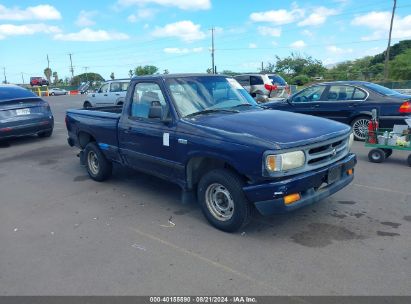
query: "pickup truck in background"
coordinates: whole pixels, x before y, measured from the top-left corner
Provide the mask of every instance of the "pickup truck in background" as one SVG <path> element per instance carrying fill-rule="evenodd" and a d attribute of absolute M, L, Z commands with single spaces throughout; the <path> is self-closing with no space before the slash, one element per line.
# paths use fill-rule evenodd
<path fill-rule="evenodd" d="M 295 113 L 262 109 L 235 79 L 221 75 L 185 74 L 136 77 L 131 80 L 123 107 L 109 107 L 93 109 L 68 110 L 66 116 L 69 145 L 80 148 L 80 161 L 86 166 L 89 176 L 96 181 L 102 181 L 110 177 L 113 162 L 152 174 L 176 183 L 182 188 L 182 201 L 197 199 L 207 220 L 218 229 L 229 232 L 238 230 L 248 222 L 251 209 L 255 208 L 263 215 L 290 211 L 324 199 L 348 185 L 353 180 L 356 157 L 350 150 L 353 140 L 350 126 L 341 123 L 321 118 Z"/>
<path fill-rule="evenodd" d="M 123 106 L 124 102 L 130 80 L 131 79 L 117 79 L 113 80 L 107 81 L 101 85 L 101 87 L 95 92 L 88 93 L 86 99 L 83 104 L 83 108 L 100 107 L 116 105 Z"/>

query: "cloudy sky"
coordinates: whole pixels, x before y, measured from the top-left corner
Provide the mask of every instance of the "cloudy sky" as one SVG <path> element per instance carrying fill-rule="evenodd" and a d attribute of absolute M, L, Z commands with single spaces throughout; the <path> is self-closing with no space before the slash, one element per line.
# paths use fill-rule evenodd
<path fill-rule="evenodd" d="M 273 62 L 276 55 L 283 57 L 295 51 L 321 59 L 325 65 L 380 52 L 386 47 L 392 0 L 331 0 L 327 1 L 243 0 L 116 0 L 28 1 L 0 0 L 0 67 L 5 67 L 8 81 L 22 83 L 22 75 L 27 83 L 30 76 L 42 75 L 49 55 L 51 69 L 58 72 L 60 79 L 69 76 L 69 53 L 72 54 L 75 75 L 87 70 L 99 73 L 107 79 L 112 71 L 117 78 L 127 77 L 128 71 L 139 65 L 154 65 L 172 72 L 205 72 L 211 64 L 211 28 L 215 27 L 216 70 L 255 71 L 264 63 Z M 405 39 L 411 39 L 411 4 L 409 0 L 398 0 L 396 18 L 394 22 L 393 43 Z"/>

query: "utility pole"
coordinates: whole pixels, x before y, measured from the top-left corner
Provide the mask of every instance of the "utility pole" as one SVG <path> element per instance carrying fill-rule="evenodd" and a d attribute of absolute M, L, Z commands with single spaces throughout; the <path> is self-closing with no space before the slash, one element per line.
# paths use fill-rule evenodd
<path fill-rule="evenodd" d="M 83 67 L 85 70 L 86 78 L 86 82 L 88 82 L 88 76 L 87 71 L 89 67 L 87 66 Z"/>
<path fill-rule="evenodd" d="M 69 53 L 70 63 L 70 71 L 72 75 L 72 78 L 74 78 L 74 71 L 72 61 L 72 55 L 73 54 Z"/>
<path fill-rule="evenodd" d="M 262 60 L 261 65 L 261 73 L 265 72 L 264 71 L 264 64 Z"/>
<path fill-rule="evenodd" d="M 4 78 L 4 84 L 7 84 L 6 72 L 6 68 L 4 67 L 3 66 Z"/>
<path fill-rule="evenodd" d="M 23 72 L 21 73 L 22 79 L 23 84 L 25 84 Z"/>
<path fill-rule="evenodd" d="M 47 67 L 49 70 L 49 62 L 50 64 L 48 53 L 47 55 L 47 61 L 48 63 Z"/>
<path fill-rule="evenodd" d="M 384 67 L 384 79 L 385 81 L 388 79 L 389 71 L 388 72 L 389 65 L 388 67 L 389 59 L 390 47 L 392 30 L 394 17 L 395 13 L 396 5 L 396 0 L 394 0 L 393 6 L 391 19 L 390 26 L 389 35 L 388 44 L 386 52 L 385 62 Z"/>
<path fill-rule="evenodd" d="M 212 47 L 211 51 L 212 63 L 212 74 L 215 74 L 216 70 L 215 72 L 215 61 L 214 54 L 215 50 L 214 45 L 214 32 L 215 28 L 213 27 L 211 28 L 212 38 Z"/>

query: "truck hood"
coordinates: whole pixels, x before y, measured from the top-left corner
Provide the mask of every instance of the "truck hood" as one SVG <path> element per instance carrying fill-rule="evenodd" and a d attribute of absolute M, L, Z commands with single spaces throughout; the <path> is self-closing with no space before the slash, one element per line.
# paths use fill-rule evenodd
<path fill-rule="evenodd" d="M 203 136 L 214 136 L 223 141 L 228 141 L 246 145 L 251 145 L 255 144 L 260 145 L 274 149 L 284 149 L 307 145 L 349 133 L 351 129 L 350 126 L 330 120 L 313 116 L 277 110 L 249 110 L 244 112 L 234 113 L 216 113 L 198 116 L 190 119 L 184 119 L 184 123 L 203 129 L 204 133 Z"/>

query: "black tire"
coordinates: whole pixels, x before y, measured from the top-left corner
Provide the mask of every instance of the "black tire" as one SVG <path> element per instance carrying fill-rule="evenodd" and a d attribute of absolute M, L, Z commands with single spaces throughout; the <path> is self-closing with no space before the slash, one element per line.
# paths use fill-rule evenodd
<path fill-rule="evenodd" d="M 87 109 L 92 108 L 92 106 L 90 102 L 89 101 L 85 101 L 83 105 L 83 108 Z"/>
<path fill-rule="evenodd" d="M 352 128 L 354 137 L 355 140 L 360 141 L 365 141 L 366 137 L 366 133 L 368 130 L 368 122 L 372 119 L 368 116 L 359 116 L 354 119 L 351 123 Z"/>
<path fill-rule="evenodd" d="M 250 205 L 243 192 L 242 187 L 244 183 L 238 175 L 226 169 L 215 169 L 205 174 L 201 179 L 198 185 L 197 193 L 199 202 L 204 215 L 211 225 L 223 231 L 230 232 L 234 232 L 245 226 L 249 222 L 250 216 Z M 221 205 L 218 207 L 216 202 L 212 202 L 213 196 Z M 226 208 L 226 210 L 221 210 L 221 208 Z M 227 206 L 220 207 L 225 204 Z"/>
<path fill-rule="evenodd" d="M 104 155 L 98 147 L 95 142 L 91 142 L 87 144 L 84 150 L 84 157 L 88 174 L 93 180 L 101 182 L 107 179 L 111 176 L 112 172 L 112 163 L 106 159 Z"/>
<path fill-rule="evenodd" d="M 411 154 L 410 154 L 407 159 L 408 166 L 410 166 L 411 168 Z"/>
<path fill-rule="evenodd" d="M 377 163 L 381 163 L 386 159 L 386 155 L 384 151 L 381 149 L 373 149 L 369 152 L 368 157 L 370 162 Z"/>
<path fill-rule="evenodd" d="M 52 133 L 53 133 L 53 129 L 51 129 L 51 130 L 38 133 L 38 135 L 37 133 L 38 137 L 43 138 L 51 137 Z"/>
<path fill-rule="evenodd" d="M 52 92 L 52 93 L 49 94 L 52 96 L 54 96 L 56 94 Z"/>
<path fill-rule="evenodd" d="M 383 150 L 385 154 L 385 158 L 388 158 L 392 155 L 393 151 L 392 149 L 381 149 Z"/>

